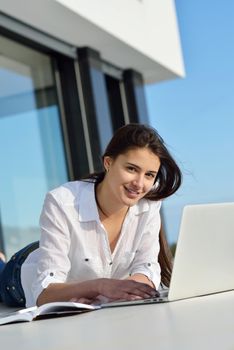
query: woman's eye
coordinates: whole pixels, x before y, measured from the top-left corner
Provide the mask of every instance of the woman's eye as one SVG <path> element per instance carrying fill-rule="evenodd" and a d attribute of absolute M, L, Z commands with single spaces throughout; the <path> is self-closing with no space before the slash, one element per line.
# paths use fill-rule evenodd
<path fill-rule="evenodd" d="M 133 167 L 129 166 L 127 167 L 128 171 L 133 172 L 135 172 L 137 170 Z"/>
<path fill-rule="evenodd" d="M 155 177 L 156 176 L 152 173 L 148 173 L 145 175 L 149 178 L 154 179 Z"/>

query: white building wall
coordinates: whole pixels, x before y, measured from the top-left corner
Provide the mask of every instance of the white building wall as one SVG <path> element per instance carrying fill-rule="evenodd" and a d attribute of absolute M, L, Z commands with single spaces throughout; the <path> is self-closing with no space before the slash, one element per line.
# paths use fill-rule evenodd
<path fill-rule="evenodd" d="M 12 16 L 28 24 L 75 46 L 89 46 L 100 51 L 104 59 L 122 68 L 132 68 L 142 73 L 146 82 L 152 82 L 184 76 L 184 68 L 175 9 L 174 0 L 17 0 L 0 0 L 0 11 Z"/>

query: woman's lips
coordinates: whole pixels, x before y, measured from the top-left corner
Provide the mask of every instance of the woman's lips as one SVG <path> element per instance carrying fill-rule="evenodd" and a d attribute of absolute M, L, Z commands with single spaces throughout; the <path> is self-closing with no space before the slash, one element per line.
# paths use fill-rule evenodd
<path fill-rule="evenodd" d="M 135 189 L 129 188 L 128 188 L 124 186 L 125 191 L 127 192 L 127 196 L 131 198 L 135 198 L 139 196 L 140 192 Z"/>

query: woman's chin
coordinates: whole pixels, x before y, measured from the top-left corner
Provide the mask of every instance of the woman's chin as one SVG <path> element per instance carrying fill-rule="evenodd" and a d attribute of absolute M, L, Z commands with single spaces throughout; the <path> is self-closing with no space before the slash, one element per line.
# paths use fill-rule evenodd
<path fill-rule="evenodd" d="M 138 196 L 137 198 L 135 197 L 133 198 L 128 196 L 124 196 L 123 201 L 122 199 L 123 204 L 130 207 L 136 204 L 140 199 Z"/>

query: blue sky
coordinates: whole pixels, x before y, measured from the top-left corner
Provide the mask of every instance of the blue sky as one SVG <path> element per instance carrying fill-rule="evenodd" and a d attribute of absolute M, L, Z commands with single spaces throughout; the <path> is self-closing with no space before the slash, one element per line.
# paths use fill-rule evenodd
<path fill-rule="evenodd" d="M 171 152 L 175 157 L 181 167 L 184 177 L 183 185 L 176 195 L 164 201 L 163 210 L 168 237 L 171 243 L 177 239 L 181 214 L 184 205 L 194 203 L 227 202 L 234 201 L 234 66 L 234 24 L 233 20 L 234 8 L 234 1 L 230 0 L 219 1 L 215 0 L 176 0 L 176 7 L 186 72 L 186 78 L 146 86 L 146 94 L 151 123 L 159 132 L 166 142 Z"/>

